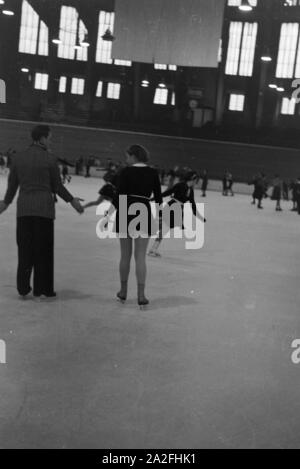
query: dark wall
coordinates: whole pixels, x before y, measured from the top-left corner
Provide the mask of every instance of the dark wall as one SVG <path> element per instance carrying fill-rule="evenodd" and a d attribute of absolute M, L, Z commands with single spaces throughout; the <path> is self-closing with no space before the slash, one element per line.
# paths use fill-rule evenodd
<path fill-rule="evenodd" d="M 153 163 L 166 168 L 174 167 L 176 165 L 189 166 L 198 170 L 207 168 L 211 177 L 220 179 L 227 168 L 231 170 L 236 180 L 247 181 L 258 171 L 264 171 L 272 178 L 276 172 L 287 178 L 295 178 L 300 174 L 299 150 L 246 145 L 189 139 L 183 139 L 126 132 L 113 131 L 100 129 L 89 129 L 60 126 L 53 126 L 53 150 L 55 154 L 73 160 L 81 156 L 93 155 L 103 159 L 110 158 L 117 160 L 124 160 L 124 151 L 130 144 L 139 143 L 145 146 L 150 150 Z M 19 152 L 30 143 L 29 134 L 33 124 L 31 123 L 0 120 L 0 151 L 4 151 L 12 146 Z"/>

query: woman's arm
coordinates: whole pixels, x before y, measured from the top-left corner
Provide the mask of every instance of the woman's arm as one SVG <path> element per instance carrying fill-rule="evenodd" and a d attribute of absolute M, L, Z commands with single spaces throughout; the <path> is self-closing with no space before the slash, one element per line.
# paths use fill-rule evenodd
<path fill-rule="evenodd" d="M 190 198 L 189 200 L 192 206 L 192 210 L 194 215 L 195 216 L 201 220 L 201 221 L 205 223 L 206 222 L 206 218 L 202 217 L 198 211 L 197 212 L 197 207 L 195 202 L 194 191 L 195 190 L 191 189 Z"/>
<path fill-rule="evenodd" d="M 104 200 L 107 200 L 101 195 L 100 195 L 97 200 L 93 201 L 92 201 L 88 203 L 83 206 L 84 209 L 100 205 Z M 110 202 L 112 201 L 110 200 L 109 200 Z"/>

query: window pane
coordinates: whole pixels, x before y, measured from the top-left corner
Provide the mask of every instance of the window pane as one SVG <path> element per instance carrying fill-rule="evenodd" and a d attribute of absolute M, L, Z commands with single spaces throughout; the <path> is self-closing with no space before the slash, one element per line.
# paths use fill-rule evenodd
<path fill-rule="evenodd" d="M 102 97 L 103 86 L 103 82 L 101 81 L 99 81 L 98 84 L 96 93 L 96 97 Z"/>
<path fill-rule="evenodd" d="M 76 51 L 76 56 L 77 60 L 84 61 L 88 61 L 88 47 L 82 47 Z M 83 22 L 83 21 L 80 20 L 79 23 L 79 29 L 78 33 L 79 39 L 79 45 L 84 39 L 86 34 L 87 36 L 88 32 L 88 31 Z"/>
<path fill-rule="evenodd" d="M 282 99 L 281 114 L 288 115 L 293 115 L 295 114 L 296 100 L 292 98 L 293 99 L 290 99 L 286 97 L 285 97 Z"/>
<path fill-rule="evenodd" d="M 83 79 L 78 78 L 74 78 L 72 79 L 71 88 L 71 94 L 78 95 L 83 95 L 84 93 L 85 80 Z"/>
<path fill-rule="evenodd" d="M 238 111 L 240 112 L 244 110 L 244 108 L 245 96 L 241 94 L 231 94 L 229 100 L 229 110 L 232 111 Z"/>
<path fill-rule="evenodd" d="M 167 104 L 168 96 L 168 89 L 164 88 L 156 88 L 154 99 L 154 104 L 166 105 Z"/>
<path fill-rule="evenodd" d="M 67 78 L 65 77 L 60 77 L 59 86 L 59 91 L 60 93 L 64 93 L 66 92 Z"/>
<path fill-rule="evenodd" d="M 62 42 L 58 47 L 58 57 L 68 59 L 75 60 L 75 51 L 74 47 L 76 44 L 77 33 L 78 15 L 76 9 L 72 7 L 62 6 L 61 10 L 60 25 L 60 32 L 59 37 Z"/>
<path fill-rule="evenodd" d="M 40 32 L 39 39 L 38 54 L 44 56 L 48 56 L 49 52 L 49 46 L 48 42 L 49 38 L 49 32 L 48 28 L 44 22 L 42 21 L 40 21 Z"/>
<path fill-rule="evenodd" d="M 228 6 L 233 6 L 237 7 L 241 5 L 242 0 L 228 0 Z M 250 5 L 254 7 L 257 6 L 257 0 L 248 0 Z"/>
<path fill-rule="evenodd" d="M 112 99 L 119 99 L 120 95 L 120 88 L 121 88 L 119 83 L 108 83 L 107 94 L 107 98 Z"/>
<path fill-rule="evenodd" d="M 278 56 L 277 62 L 276 77 L 281 78 L 293 78 L 294 74 L 295 61 L 296 57 L 296 52 L 298 40 L 299 30 L 299 23 L 283 23 L 281 29 Z"/>
<path fill-rule="evenodd" d="M 131 66 L 132 64 L 132 62 L 130 61 L 125 60 L 115 59 L 114 63 L 115 65 L 124 66 Z"/>
<path fill-rule="evenodd" d="M 225 73 L 229 75 L 237 75 L 238 70 L 240 50 L 242 34 L 242 30 L 243 26 L 241 22 L 231 22 L 229 32 L 229 39 L 227 55 L 227 59 Z"/>
<path fill-rule="evenodd" d="M 47 90 L 48 88 L 48 74 L 40 73 L 36 73 L 35 78 L 35 89 L 43 90 Z"/>
<path fill-rule="evenodd" d="M 31 6 L 26 0 L 24 0 L 22 5 L 21 26 L 20 31 L 19 48 L 19 52 L 31 54 L 36 54 L 37 48 L 37 43 L 39 23 L 39 16 Z"/>
<path fill-rule="evenodd" d="M 114 23 L 114 12 L 100 11 L 99 16 L 99 23 L 98 36 L 97 45 L 96 58 L 96 62 L 101 63 L 107 63 L 112 64 L 111 54 L 112 46 L 112 42 L 108 41 L 104 41 L 102 38 L 107 29 L 110 29 L 111 33 L 113 33 Z"/>
<path fill-rule="evenodd" d="M 253 68 L 254 62 L 257 32 L 258 27 L 257 23 L 245 23 L 244 25 L 242 45 L 241 50 L 241 54 L 239 72 L 239 76 L 252 76 L 253 72 Z"/>

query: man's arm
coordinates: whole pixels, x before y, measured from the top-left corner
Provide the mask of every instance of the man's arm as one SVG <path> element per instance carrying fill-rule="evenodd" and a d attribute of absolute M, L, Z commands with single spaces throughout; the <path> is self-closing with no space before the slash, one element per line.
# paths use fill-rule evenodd
<path fill-rule="evenodd" d="M 13 164 L 10 170 L 10 172 L 8 180 L 8 185 L 6 193 L 4 199 L 1 203 L 0 208 L 0 213 L 4 212 L 8 206 L 12 203 L 19 187 L 19 181 L 15 164 Z"/>

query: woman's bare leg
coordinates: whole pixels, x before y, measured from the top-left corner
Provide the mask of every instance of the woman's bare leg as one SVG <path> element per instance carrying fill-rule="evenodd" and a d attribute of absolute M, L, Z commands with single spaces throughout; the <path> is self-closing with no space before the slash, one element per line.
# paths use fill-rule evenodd
<path fill-rule="evenodd" d="M 121 239 L 120 238 L 121 256 L 119 268 L 120 275 L 121 289 L 119 293 L 118 292 L 118 297 L 125 300 L 127 297 L 127 293 L 128 279 L 130 271 L 130 265 L 132 254 L 132 246 L 133 240 L 129 237 Z"/>
<path fill-rule="evenodd" d="M 138 299 L 139 303 L 148 304 L 145 302 L 148 302 L 145 297 L 145 288 L 147 271 L 146 262 L 146 257 L 147 249 L 149 242 L 149 238 L 136 238 L 135 241 L 135 248 L 134 252 L 136 265 L 136 274 L 138 290 Z"/>

